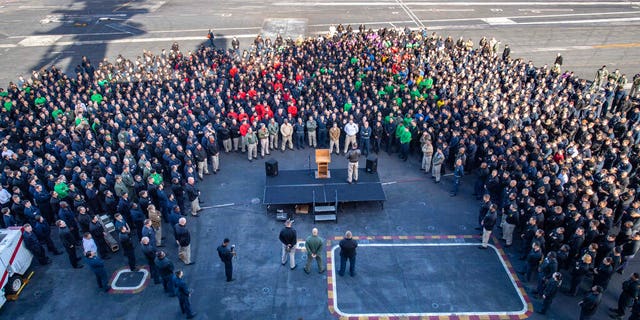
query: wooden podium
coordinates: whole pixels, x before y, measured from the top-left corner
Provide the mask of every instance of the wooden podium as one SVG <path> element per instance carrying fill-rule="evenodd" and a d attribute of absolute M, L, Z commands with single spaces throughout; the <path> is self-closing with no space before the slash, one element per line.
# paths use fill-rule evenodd
<path fill-rule="evenodd" d="M 321 179 L 330 178 L 330 172 L 328 166 L 331 161 L 330 149 L 315 149 L 315 160 L 317 165 L 317 169 L 315 172 L 315 179 Z"/>

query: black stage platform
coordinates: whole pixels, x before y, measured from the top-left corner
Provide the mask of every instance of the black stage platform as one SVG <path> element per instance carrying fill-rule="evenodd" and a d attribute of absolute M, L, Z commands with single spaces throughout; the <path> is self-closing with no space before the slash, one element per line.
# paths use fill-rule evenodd
<path fill-rule="evenodd" d="M 359 179 L 357 183 L 349 184 L 347 181 L 347 169 L 330 169 L 331 178 L 325 179 L 316 179 L 313 170 L 280 170 L 278 176 L 273 177 L 267 176 L 264 192 L 263 204 L 269 205 L 296 204 L 309 204 L 314 202 L 314 191 L 315 191 L 315 203 L 331 203 L 335 202 L 335 193 L 337 189 L 338 203 L 350 202 L 385 201 L 387 200 L 377 173 L 366 173 L 364 169 L 359 169 Z"/>

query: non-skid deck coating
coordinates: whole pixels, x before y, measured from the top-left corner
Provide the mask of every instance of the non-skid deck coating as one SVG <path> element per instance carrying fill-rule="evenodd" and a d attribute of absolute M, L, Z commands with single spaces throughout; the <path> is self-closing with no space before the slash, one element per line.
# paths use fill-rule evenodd
<path fill-rule="evenodd" d="M 267 176 L 265 185 L 263 203 L 266 204 L 306 204 L 314 202 L 314 194 L 316 203 L 330 203 L 335 202 L 336 192 L 337 190 L 338 202 L 386 201 L 386 197 L 377 173 L 366 173 L 364 169 L 359 169 L 359 178 L 357 183 L 349 184 L 347 181 L 347 169 L 330 169 L 331 178 L 323 179 L 316 179 L 313 170 L 280 170 L 278 176 L 272 177 Z"/>
<path fill-rule="evenodd" d="M 405 317 L 416 317 L 416 319 L 447 318 L 462 316 L 477 316 L 510 318 L 515 319 L 526 316 L 530 312 L 527 300 L 523 295 L 516 276 L 512 274 L 507 262 L 503 260 L 501 250 L 492 246 L 485 250 L 478 249 L 478 237 L 460 236 L 437 237 L 385 237 L 364 238 L 359 240 L 355 277 L 351 277 L 347 271 L 343 277 L 338 276 L 339 256 L 338 240 L 334 241 L 329 255 L 332 260 L 330 264 L 329 295 L 330 307 L 337 316 L 346 319 L 393 319 Z"/>

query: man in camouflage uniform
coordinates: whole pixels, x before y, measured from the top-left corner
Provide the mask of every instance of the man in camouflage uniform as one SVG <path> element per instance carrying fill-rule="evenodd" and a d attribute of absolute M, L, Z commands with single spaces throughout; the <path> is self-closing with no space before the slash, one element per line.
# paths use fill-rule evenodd
<path fill-rule="evenodd" d="M 268 126 L 269 138 L 269 143 L 270 149 L 277 149 L 278 147 L 278 136 L 280 127 L 279 126 L 275 119 L 271 119 Z"/>
<path fill-rule="evenodd" d="M 309 116 L 309 120 L 306 123 L 307 132 L 308 138 L 308 142 L 310 147 L 315 148 L 317 147 L 316 131 L 317 127 L 317 123 L 314 119 L 313 116 Z"/>
<path fill-rule="evenodd" d="M 261 158 L 264 158 L 265 154 L 269 155 L 269 132 L 265 124 L 261 122 L 260 128 L 258 131 L 258 138 L 260 142 L 261 154 Z"/>
<path fill-rule="evenodd" d="M 640 92 L 640 72 L 633 77 L 633 79 L 632 86 L 630 92 L 630 96 L 633 98 L 637 97 Z"/>
<path fill-rule="evenodd" d="M 591 87 L 591 92 L 594 92 L 602 86 L 606 81 L 609 75 L 609 71 L 607 70 L 606 65 L 604 65 L 599 69 L 597 70 L 595 78 Z"/>
<path fill-rule="evenodd" d="M 257 143 L 258 141 L 256 135 L 251 127 L 249 127 L 246 135 L 245 136 L 245 141 L 247 145 L 248 155 L 248 159 L 250 162 L 254 159 L 257 159 Z"/>
<path fill-rule="evenodd" d="M 429 172 L 431 169 L 431 165 L 433 153 L 434 152 L 432 144 L 429 136 L 427 131 L 423 132 L 423 137 L 421 138 L 422 146 L 421 151 L 422 149 L 423 154 L 421 170 L 425 170 L 425 174 Z"/>

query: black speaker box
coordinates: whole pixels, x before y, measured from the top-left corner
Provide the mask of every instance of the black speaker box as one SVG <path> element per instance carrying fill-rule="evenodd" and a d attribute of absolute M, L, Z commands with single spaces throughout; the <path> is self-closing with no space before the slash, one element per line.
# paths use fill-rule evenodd
<path fill-rule="evenodd" d="M 265 167 L 266 175 L 269 176 L 277 176 L 278 174 L 278 163 L 277 161 L 273 159 L 268 159 L 270 160 L 265 161 Z"/>
<path fill-rule="evenodd" d="M 369 155 L 366 160 L 366 172 L 369 173 L 376 173 L 377 171 L 377 165 L 378 161 L 377 156 L 373 155 Z"/>

